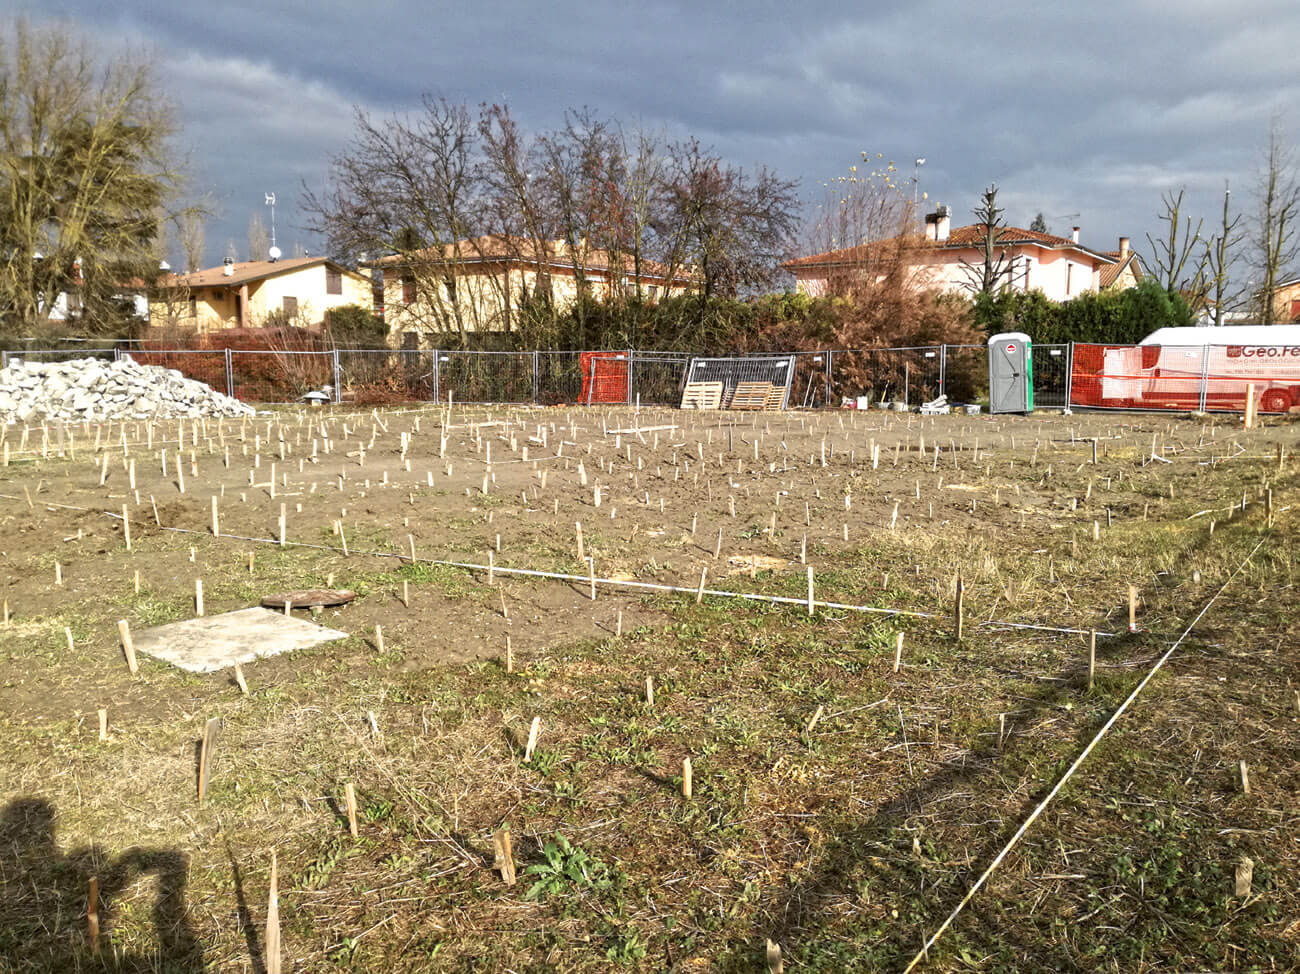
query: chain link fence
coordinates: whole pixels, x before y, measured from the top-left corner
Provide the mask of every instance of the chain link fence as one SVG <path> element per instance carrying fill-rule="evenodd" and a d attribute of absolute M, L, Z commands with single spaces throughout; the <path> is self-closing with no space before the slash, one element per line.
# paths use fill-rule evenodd
<path fill-rule="evenodd" d="M 15 359 L 51 362 L 90 357 L 112 359 L 129 355 L 142 364 L 166 367 L 242 400 L 269 404 L 299 401 L 307 392 L 322 391 L 336 402 L 364 405 L 409 402 L 507 403 L 545 405 L 604 403 L 675 405 L 681 400 L 690 353 L 626 350 L 574 351 L 485 351 L 392 349 L 286 350 L 84 349 L 0 351 L 0 367 Z M 839 407 L 844 400 L 868 399 L 871 405 L 900 402 L 914 408 L 945 394 L 951 403 L 984 401 L 988 391 L 988 350 L 986 345 L 939 345 L 922 347 L 807 350 L 788 354 L 795 360 L 789 400 L 790 408 Z M 1034 348 L 1035 403 L 1042 408 L 1063 408 L 1102 399 L 1099 390 L 1070 393 L 1071 381 L 1090 390 L 1099 380 L 1102 353 L 1090 346 L 1038 345 Z M 1075 363 L 1076 349 L 1083 350 L 1084 362 Z"/>

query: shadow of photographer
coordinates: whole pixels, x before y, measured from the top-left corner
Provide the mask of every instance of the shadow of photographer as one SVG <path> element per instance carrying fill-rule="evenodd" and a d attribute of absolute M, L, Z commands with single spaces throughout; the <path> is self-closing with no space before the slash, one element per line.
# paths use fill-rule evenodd
<path fill-rule="evenodd" d="M 189 857 L 175 850 L 132 848 L 113 859 L 97 846 L 60 851 L 56 837 L 56 811 L 51 803 L 41 798 L 25 797 L 12 800 L 0 814 L 0 967 L 7 971 L 58 971 L 91 969 L 96 963 L 87 915 L 91 877 L 98 882 L 99 952 L 103 961 L 118 970 L 185 973 L 204 971 L 203 951 L 190 926 L 185 900 Z M 151 876 L 156 884 L 152 913 L 154 942 L 143 947 L 114 946 L 114 923 L 137 880 Z"/>

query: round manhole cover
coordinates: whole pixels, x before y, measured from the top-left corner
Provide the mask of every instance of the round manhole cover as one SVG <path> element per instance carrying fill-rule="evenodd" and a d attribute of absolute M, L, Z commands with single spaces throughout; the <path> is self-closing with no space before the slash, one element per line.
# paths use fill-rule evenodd
<path fill-rule="evenodd" d="M 292 608 L 334 607 L 347 604 L 356 598 L 356 592 L 349 590 L 325 589 L 310 589 L 269 595 L 261 599 L 261 605 L 266 608 L 283 610 L 287 604 Z"/>

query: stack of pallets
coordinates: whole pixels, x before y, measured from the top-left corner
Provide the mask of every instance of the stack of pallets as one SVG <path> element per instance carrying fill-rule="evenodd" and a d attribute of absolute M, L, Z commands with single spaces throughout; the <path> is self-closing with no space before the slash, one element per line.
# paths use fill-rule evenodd
<path fill-rule="evenodd" d="M 681 409 L 720 409 L 724 386 L 723 382 L 694 382 L 686 384 L 681 403 Z"/>
<path fill-rule="evenodd" d="M 736 410 L 768 411 L 781 409 L 785 396 L 784 386 L 758 381 L 738 382 L 729 408 Z"/>

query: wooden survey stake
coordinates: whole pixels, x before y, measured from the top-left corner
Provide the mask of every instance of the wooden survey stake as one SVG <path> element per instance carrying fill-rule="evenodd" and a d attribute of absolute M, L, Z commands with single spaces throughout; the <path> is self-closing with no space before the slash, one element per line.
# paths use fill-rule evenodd
<path fill-rule="evenodd" d="M 220 718 L 214 717 L 207 720 L 200 745 L 198 780 L 197 791 L 198 802 L 201 806 L 205 799 L 207 789 L 218 736 L 221 726 Z"/>
<path fill-rule="evenodd" d="M 503 881 L 508 887 L 516 884 L 516 870 L 512 852 L 512 844 L 509 827 L 502 827 L 495 832 L 493 837 L 494 853 L 494 861 L 493 868 L 500 872 Z"/>

